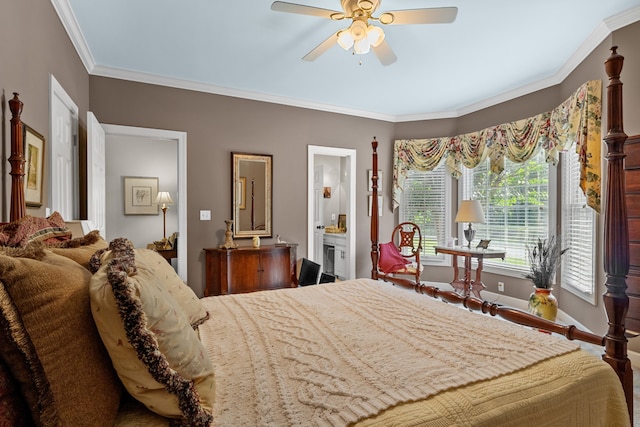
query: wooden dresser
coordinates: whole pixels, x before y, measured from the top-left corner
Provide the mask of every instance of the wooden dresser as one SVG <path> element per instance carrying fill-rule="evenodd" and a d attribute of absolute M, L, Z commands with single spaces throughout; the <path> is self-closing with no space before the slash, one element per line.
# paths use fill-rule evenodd
<path fill-rule="evenodd" d="M 248 247 L 240 247 L 236 249 L 205 248 L 206 260 L 206 282 L 204 296 L 241 293 L 290 287 L 297 287 L 296 262 L 297 262 L 296 253 L 297 244 L 288 244 L 284 246 L 262 246 L 258 248 Z"/>
<path fill-rule="evenodd" d="M 627 294 L 629 298 L 629 308 L 626 321 L 626 329 L 630 331 L 640 332 L 640 135 L 628 137 L 625 146 L 625 170 L 626 198 L 629 233 L 629 256 L 630 266 L 627 278 Z"/>

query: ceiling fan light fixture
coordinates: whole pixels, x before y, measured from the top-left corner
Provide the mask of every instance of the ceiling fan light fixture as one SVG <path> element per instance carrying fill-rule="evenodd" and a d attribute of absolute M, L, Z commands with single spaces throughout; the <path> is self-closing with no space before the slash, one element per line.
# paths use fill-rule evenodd
<path fill-rule="evenodd" d="M 366 37 L 359 40 L 355 41 L 354 46 L 354 52 L 357 54 L 365 54 L 369 52 L 371 46 L 368 39 Z"/>
<path fill-rule="evenodd" d="M 367 37 L 367 32 L 368 30 L 367 25 L 364 21 L 356 20 L 350 25 L 349 31 L 354 41 L 358 41 L 363 39 Z"/>
<path fill-rule="evenodd" d="M 367 38 L 369 42 L 372 47 L 377 47 L 384 41 L 385 37 L 385 33 L 381 28 L 371 25 L 369 25 L 367 29 Z"/>
<path fill-rule="evenodd" d="M 354 40 L 349 30 L 347 29 L 348 30 L 343 30 L 338 32 L 338 37 L 337 41 L 340 46 L 345 50 L 349 50 L 354 44 Z"/>

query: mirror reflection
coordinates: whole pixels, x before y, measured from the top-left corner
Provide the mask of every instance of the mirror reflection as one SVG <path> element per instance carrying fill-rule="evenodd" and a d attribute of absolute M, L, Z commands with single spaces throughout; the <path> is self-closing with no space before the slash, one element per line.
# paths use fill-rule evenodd
<path fill-rule="evenodd" d="M 247 238 L 255 236 L 272 237 L 272 159 L 271 155 L 241 153 L 232 153 L 232 181 L 233 237 L 238 238 Z"/>

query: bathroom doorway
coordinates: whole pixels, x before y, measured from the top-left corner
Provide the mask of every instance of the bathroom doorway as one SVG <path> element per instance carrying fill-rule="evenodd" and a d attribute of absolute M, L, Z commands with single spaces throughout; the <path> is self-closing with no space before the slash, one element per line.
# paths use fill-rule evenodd
<path fill-rule="evenodd" d="M 308 227 L 307 254 L 308 258 L 320 264 L 324 264 L 326 240 L 344 239 L 344 247 L 339 247 L 340 251 L 333 253 L 343 261 L 342 276 L 346 279 L 355 277 L 355 186 L 356 150 L 341 148 L 309 145 L 308 150 Z M 346 215 L 346 233 L 325 233 L 326 227 L 331 225 L 338 226 L 339 215 Z M 331 202 L 328 206 L 336 212 L 325 212 L 324 201 Z M 325 177 L 327 173 L 332 174 L 340 173 L 341 176 Z M 341 165 L 338 167 L 326 166 L 330 164 Z M 335 163 L 327 160 L 334 158 Z M 331 215 L 336 215 L 334 220 Z"/>

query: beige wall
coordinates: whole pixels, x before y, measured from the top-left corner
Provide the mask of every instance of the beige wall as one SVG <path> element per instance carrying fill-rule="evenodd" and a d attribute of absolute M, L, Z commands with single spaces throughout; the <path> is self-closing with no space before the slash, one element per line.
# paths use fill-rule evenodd
<path fill-rule="evenodd" d="M 49 75 L 53 74 L 79 108 L 79 117 L 82 136 L 86 131 L 86 114 L 89 103 L 89 77 L 50 2 L 39 0 L 3 1 L 0 16 L 0 81 L 2 104 L 2 158 L 7 160 L 10 154 L 10 121 L 11 115 L 6 102 L 13 97 L 13 92 L 18 92 L 25 105 L 22 116 L 22 120 L 45 137 L 45 141 L 49 142 Z M 0 174 L 2 178 L 1 220 L 8 221 L 10 183 L 8 178 L 9 166 L 7 161 L 3 160 L 0 166 Z M 43 209 L 29 209 L 27 213 L 33 215 L 44 215 L 44 207 L 47 203 L 48 197 L 45 190 Z M 49 171 L 47 164 L 45 170 L 45 187 Z"/>
<path fill-rule="evenodd" d="M 366 170 L 370 168 L 371 158 L 370 142 L 375 135 L 382 146 L 381 166 L 391 171 L 391 146 L 394 127 L 392 123 L 222 96 L 99 77 L 90 77 L 91 109 L 101 123 L 168 129 L 187 132 L 188 232 L 188 282 L 200 294 L 204 288 L 204 248 L 217 246 L 224 242 L 225 219 L 229 219 L 231 214 L 231 151 L 273 155 L 273 236 L 280 234 L 285 241 L 298 243 L 298 258 L 306 255 L 307 235 L 307 145 L 317 145 L 357 149 L 357 230 L 356 267 L 357 277 L 370 276 L 370 264 L 369 223 L 366 208 Z M 200 209 L 211 209 L 212 221 L 200 221 L 198 215 Z M 393 216 L 387 207 L 383 220 L 389 231 L 393 222 Z M 262 245 L 273 243 L 274 239 L 262 239 Z M 250 245 L 246 240 L 238 243 Z"/>
<path fill-rule="evenodd" d="M 25 103 L 24 121 L 49 138 L 48 121 L 48 77 L 52 72 L 80 108 L 81 143 L 84 139 L 86 111 L 90 108 L 103 123 L 187 131 L 188 201 L 188 275 L 190 284 L 200 295 L 204 287 L 204 264 L 202 248 L 220 244 L 223 240 L 224 222 L 230 215 L 230 151 L 272 153 L 274 162 L 273 191 L 273 232 L 292 242 L 300 243 L 298 257 L 306 255 L 306 207 L 307 145 L 320 145 L 357 149 L 357 251 L 356 272 L 359 277 L 368 276 L 370 271 L 369 219 L 366 212 L 367 194 L 366 171 L 370 168 L 371 154 L 370 141 L 375 135 L 380 143 L 380 168 L 387 178 L 391 176 L 392 141 L 396 139 L 454 135 L 533 115 L 556 106 L 586 80 L 599 77 L 607 83 L 603 65 L 611 45 L 618 44 L 626 59 L 623 71 L 625 131 L 630 135 L 640 133 L 640 46 L 636 43 L 640 36 L 640 22 L 617 31 L 601 43 L 562 84 L 458 118 L 393 124 L 381 121 L 106 78 L 88 76 L 50 3 L 33 0 L 23 0 L 4 3 L 0 29 L 3 42 L 0 46 L 0 83 L 5 101 L 17 90 Z M 563 309 L 599 333 L 604 332 L 602 307 L 591 308 L 561 291 L 559 295 Z M 381 240 L 391 231 L 396 218 L 389 208 L 390 186 L 385 184 L 385 203 L 381 226 Z M 508 293 L 521 298 L 529 294 L 528 285 L 520 279 L 508 279 Z M 6 221 L 8 194 L 8 163 L 3 160 L 1 174 L 3 182 L 2 213 Z M 3 159 L 8 159 L 8 109 L 3 111 Z M 430 279 L 448 281 L 451 273 L 446 269 L 430 269 Z M 198 221 L 199 209 L 212 209 L 212 221 Z M 493 290 L 498 278 L 487 273 L 486 282 Z M 16 18 L 29 16 L 29 24 Z M 44 214 L 41 209 L 30 214 Z"/>

